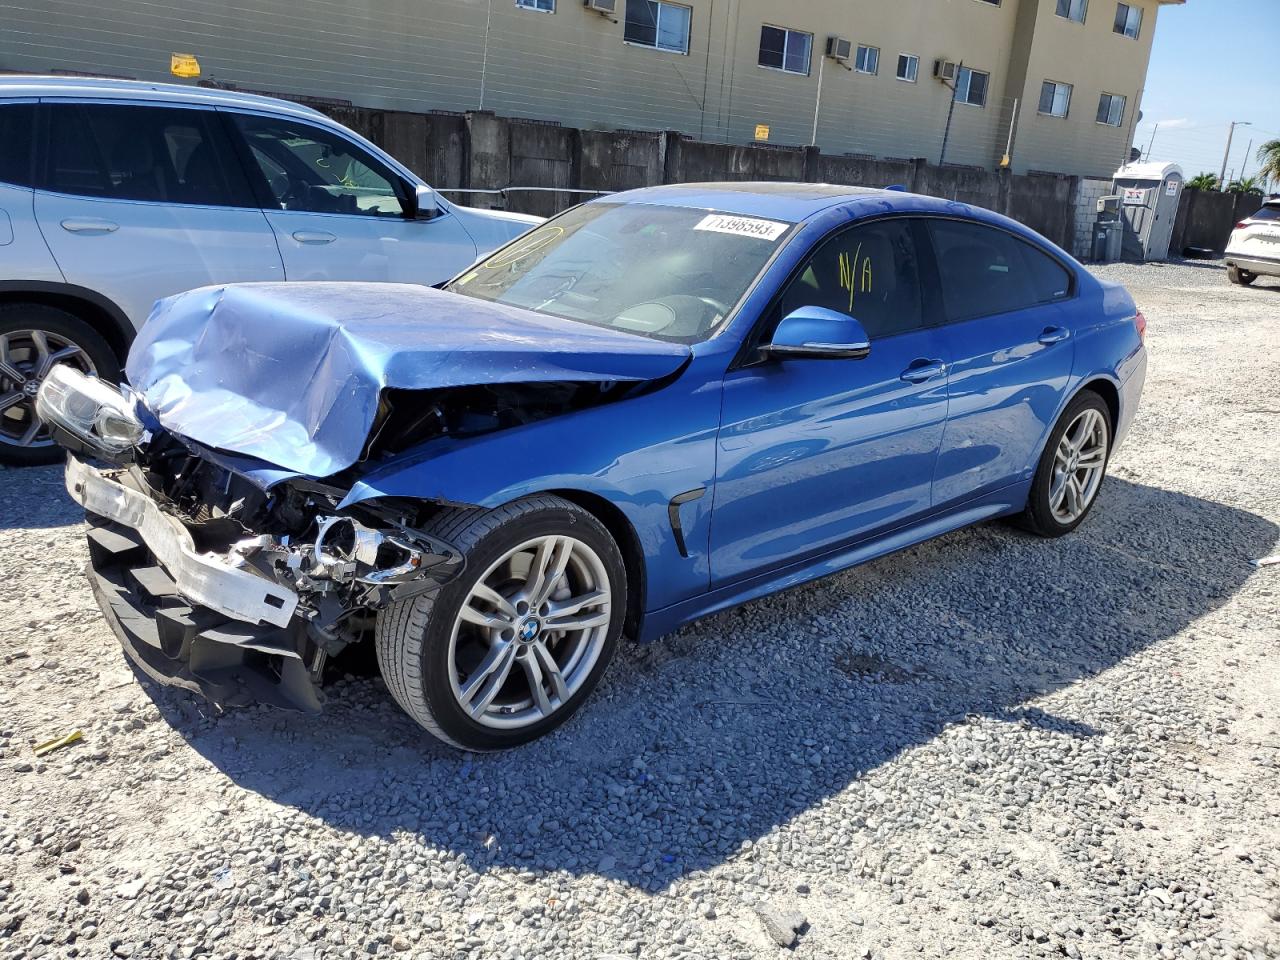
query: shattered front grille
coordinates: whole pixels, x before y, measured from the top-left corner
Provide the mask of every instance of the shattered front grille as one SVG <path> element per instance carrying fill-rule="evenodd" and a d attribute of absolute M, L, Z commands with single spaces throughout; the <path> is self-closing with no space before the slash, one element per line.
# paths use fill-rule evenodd
<path fill-rule="evenodd" d="M 323 702 L 310 668 L 323 663 L 306 637 L 305 627 L 297 618 L 284 628 L 246 623 L 190 603 L 178 593 L 173 579 L 156 560 L 135 530 L 89 515 L 90 581 L 99 605 L 130 658 L 153 680 L 203 693 L 209 699 L 228 706 L 259 702 L 310 712 L 319 711 Z"/>

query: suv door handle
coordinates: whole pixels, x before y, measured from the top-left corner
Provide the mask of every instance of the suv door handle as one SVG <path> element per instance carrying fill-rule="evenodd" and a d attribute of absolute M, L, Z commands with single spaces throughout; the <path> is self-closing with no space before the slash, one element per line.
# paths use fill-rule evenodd
<path fill-rule="evenodd" d="M 106 234 L 118 230 L 118 224 L 108 220 L 92 218 L 83 219 L 65 219 L 61 221 L 61 226 L 66 230 L 73 233 L 96 234 Z"/>
<path fill-rule="evenodd" d="M 327 244 L 332 242 L 337 239 L 336 235 L 327 232 L 319 231 L 312 232 L 308 231 L 295 231 L 292 235 L 294 239 L 300 243 L 309 244 Z"/>
<path fill-rule="evenodd" d="M 1062 327 L 1048 327 L 1043 330 L 1038 339 L 1038 342 L 1044 345 L 1051 345 L 1067 339 L 1070 335 L 1070 331 Z"/>
<path fill-rule="evenodd" d="M 942 360 L 925 359 L 916 361 L 900 374 L 900 379 L 907 382 L 916 383 L 922 383 L 946 374 L 947 366 Z"/>

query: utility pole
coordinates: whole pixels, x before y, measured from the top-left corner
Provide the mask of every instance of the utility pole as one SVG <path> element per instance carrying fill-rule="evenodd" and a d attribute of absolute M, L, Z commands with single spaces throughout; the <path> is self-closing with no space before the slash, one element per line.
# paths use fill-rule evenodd
<path fill-rule="evenodd" d="M 1153 129 L 1145 157 L 1149 161 L 1150 159 L 1154 140 L 1160 124 L 1156 122 Z"/>
<path fill-rule="evenodd" d="M 1227 166 L 1235 127 L 1239 125 L 1251 125 L 1251 122 L 1239 121 L 1232 121 L 1229 130 L 1226 149 L 1220 175 L 1220 190 L 1225 192 L 1227 184 L 1225 179 L 1227 172 Z"/>
<path fill-rule="evenodd" d="M 1011 154 L 1020 102 L 1019 98 L 1015 98 L 1013 102 L 1006 147 L 1000 166 L 1003 168 L 1007 168 L 1011 167 Z"/>
<path fill-rule="evenodd" d="M 1245 180 L 1245 174 L 1251 153 L 1253 139 L 1251 138 L 1248 143 L 1246 150 L 1246 154 L 1242 164 L 1239 180 Z"/>
<path fill-rule="evenodd" d="M 963 68 L 962 59 L 957 65 L 954 82 L 950 84 L 943 78 L 942 83 L 951 90 L 951 96 L 940 154 L 939 166 L 945 165 L 945 159 L 956 98 L 960 73 Z"/>
<path fill-rule="evenodd" d="M 816 146 L 822 90 L 823 69 L 825 64 L 826 56 L 821 56 L 819 62 L 819 69 L 817 79 L 817 90 L 816 94 L 811 137 L 810 146 Z"/>
<path fill-rule="evenodd" d="M 481 112 L 484 108 L 487 72 L 487 62 L 492 10 L 492 0 L 488 0 L 486 16 L 482 62 L 479 89 L 479 99 L 478 108 Z"/>

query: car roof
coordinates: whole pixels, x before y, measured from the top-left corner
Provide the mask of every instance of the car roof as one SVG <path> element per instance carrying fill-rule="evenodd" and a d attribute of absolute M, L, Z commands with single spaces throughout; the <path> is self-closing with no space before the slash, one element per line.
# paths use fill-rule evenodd
<path fill-rule="evenodd" d="M 1046 240 L 1020 223 L 988 209 L 960 201 L 907 192 L 902 189 L 800 182 L 720 182 L 675 184 L 644 188 L 604 196 L 593 202 L 648 203 L 708 210 L 742 216 L 761 217 L 793 223 L 809 222 L 833 207 L 850 207 L 851 219 L 893 213 L 960 217 L 997 226 L 1042 243 Z"/>
<path fill-rule="evenodd" d="M 623 199 L 629 203 L 644 203 L 712 210 L 739 215 L 764 217 L 791 222 L 803 221 L 833 206 L 864 198 L 904 196 L 901 192 L 867 187 L 819 183 L 744 181 L 740 182 L 710 182 L 673 184 L 643 188 L 601 198 L 603 202 Z"/>
<path fill-rule="evenodd" d="M 162 101 L 263 110 L 292 115 L 326 119 L 322 113 L 310 107 L 274 97 L 237 91 L 178 84 L 101 78 L 29 75 L 0 75 L 0 98 L 35 97 L 88 97 L 99 99 Z"/>

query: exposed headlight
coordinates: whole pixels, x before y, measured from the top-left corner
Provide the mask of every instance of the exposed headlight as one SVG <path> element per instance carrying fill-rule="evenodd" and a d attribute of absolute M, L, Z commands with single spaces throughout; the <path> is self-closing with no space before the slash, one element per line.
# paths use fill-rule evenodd
<path fill-rule="evenodd" d="M 36 398 L 36 413 L 54 433 L 68 435 L 92 450 L 108 456 L 119 455 L 136 445 L 144 436 L 145 428 L 134 412 L 134 402 L 106 383 L 66 365 L 57 365 L 52 368 L 43 380 Z"/>

